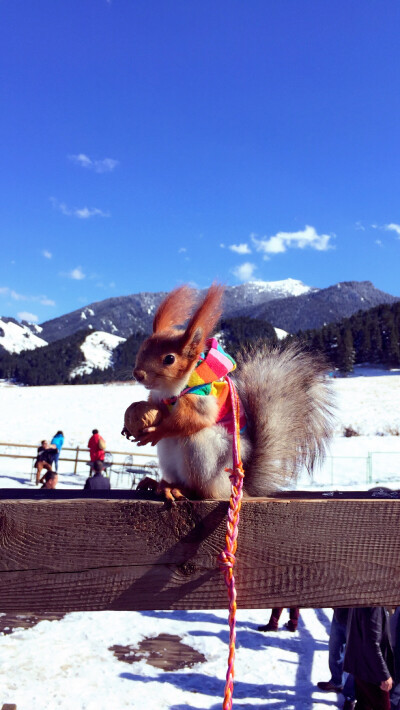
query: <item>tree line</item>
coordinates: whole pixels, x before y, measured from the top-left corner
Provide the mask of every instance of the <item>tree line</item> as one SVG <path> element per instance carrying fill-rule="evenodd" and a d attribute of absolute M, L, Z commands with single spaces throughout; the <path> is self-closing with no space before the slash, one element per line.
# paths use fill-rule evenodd
<path fill-rule="evenodd" d="M 288 336 L 285 341 L 299 340 L 309 349 L 323 352 L 331 366 L 343 373 L 348 373 L 352 371 L 355 364 L 369 363 L 389 367 L 400 367 L 400 302 L 389 305 L 381 305 L 366 311 L 360 311 L 348 318 L 344 319 L 337 323 L 331 323 L 319 329 L 301 331 L 294 336 Z"/>
<path fill-rule="evenodd" d="M 312 330 L 301 331 L 278 342 L 281 348 L 294 341 L 298 341 L 311 351 L 319 351 L 325 354 L 330 367 L 343 373 L 351 372 L 355 364 L 368 363 L 392 367 L 400 366 L 400 302 L 390 305 L 382 305 L 366 311 L 360 311 L 349 318 Z M 145 336 L 141 333 L 135 333 L 115 348 L 111 367 L 104 370 L 99 369 L 71 378 L 71 372 L 85 361 L 80 347 L 91 331 L 86 329 L 37 349 L 11 354 L 3 350 L 0 354 L 0 377 L 29 385 L 81 384 L 127 381 L 132 379 L 132 368 L 139 348 Z M 243 347 L 265 343 L 277 346 L 278 340 L 274 329 L 268 322 L 248 317 L 221 319 L 218 328 L 218 337 L 221 343 L 234 358 Z"/>

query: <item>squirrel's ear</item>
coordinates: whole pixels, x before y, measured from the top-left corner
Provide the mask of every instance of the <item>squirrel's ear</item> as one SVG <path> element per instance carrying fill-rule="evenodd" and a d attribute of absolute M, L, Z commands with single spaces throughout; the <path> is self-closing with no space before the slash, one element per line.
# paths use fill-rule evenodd
<path fill-rule="evenodd" d="M 201 352 L 207 337 L 212 331 L 221 316 L 222 308 L 222 298 L 224 290 L 223 286 L 214 283 L 209 289 L 203 301 L 193 315 L 189 322 L 183 337 L 184 344 L 196 349 Z"/>
<path fill-rule="evenodd" d="M 153 322 L 153 333 L 160 332 L 182 324 L 187 320 L 193 308 L 194 300 L 194 290 L 185 285 L 172 291 L 162 302 L 159 306 L 155 314 Z"/>
<path fill-rule="evenodd" d="M 190 359 L 196 358 L 198 354 L 202 349 L 202 345 L 204 341 L 202 328 L 198 326 L 193 333 L 189 341 L 185 340 L 184 354 Z"/>

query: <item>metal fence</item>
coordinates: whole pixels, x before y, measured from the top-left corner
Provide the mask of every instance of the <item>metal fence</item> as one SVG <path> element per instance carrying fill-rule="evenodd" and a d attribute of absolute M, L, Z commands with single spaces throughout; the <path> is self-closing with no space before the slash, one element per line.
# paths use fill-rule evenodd
<path fill-rule="evenodd" d="M 366 485 L 387 483 L 389 485 L 396 483 L 400 488 L 400 452 L 384 452 L 368 451 L 365 456 L 327 456 L 325 463 L 324 470 L 328 469 L 331 484 L 345 484 L 347 485 L 364 483 L 368 484 Z"/>

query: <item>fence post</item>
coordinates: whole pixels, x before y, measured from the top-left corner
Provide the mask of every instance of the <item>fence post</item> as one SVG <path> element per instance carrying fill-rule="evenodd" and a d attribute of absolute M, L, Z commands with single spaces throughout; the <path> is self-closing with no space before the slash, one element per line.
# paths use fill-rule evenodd
<path fill-rule="evenodd" d="M 372 482 L 372 456 L 371 452 L 368 452 L 367 459 L 367 484 L 373 483 Z"/>
<path fill-rule="evenodd" d="M 74 468 L 74 474 L 78 473 L 77 472 L 77 467 L 79 455 L 79 446 L 77 446 L 76 450 L 76 454 Z"/>

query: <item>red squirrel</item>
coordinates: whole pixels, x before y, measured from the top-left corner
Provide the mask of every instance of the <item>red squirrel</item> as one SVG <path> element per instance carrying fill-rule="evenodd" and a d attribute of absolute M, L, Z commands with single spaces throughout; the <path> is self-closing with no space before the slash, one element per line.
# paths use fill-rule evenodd
<path fill-rule="evenodd" d="M 157 309 L 153 324 L 153 333 L 142 343 L 136 359 L 134 378 L 149 390 L 149 407 L 157 413 L 157 425 L 146 426 L 135 436 L 140 445 L 156 444 L 163 481 L 162 487 L 167 497 L 180 498 L 183 494 L 203 498 L 228 498 L 230 494 L 229 476 L 225 469 L 232 466 L 232 414 L 230 410 L 229 386 L 222 376 L 236 368 L 234 360 L 210 337 L 222 313 L 223 286 L 213 284 L 198 307 L 194 308 L 194 290 L 183 285 L 170 293 Z M 322 458 L 332 431 L 332 398 L 323 360 L 294 346 L 283 349 L 264 346 L 244 353 L 233 378 L 241 401 L 241 453 L 245 473 L 243 487 L 244 493 L 251 496 L 263 496 L 295 479 L 303 464 L 311 470 L 318 459 Z M 186 327 L 179 327 L 188 320 Z"/>

